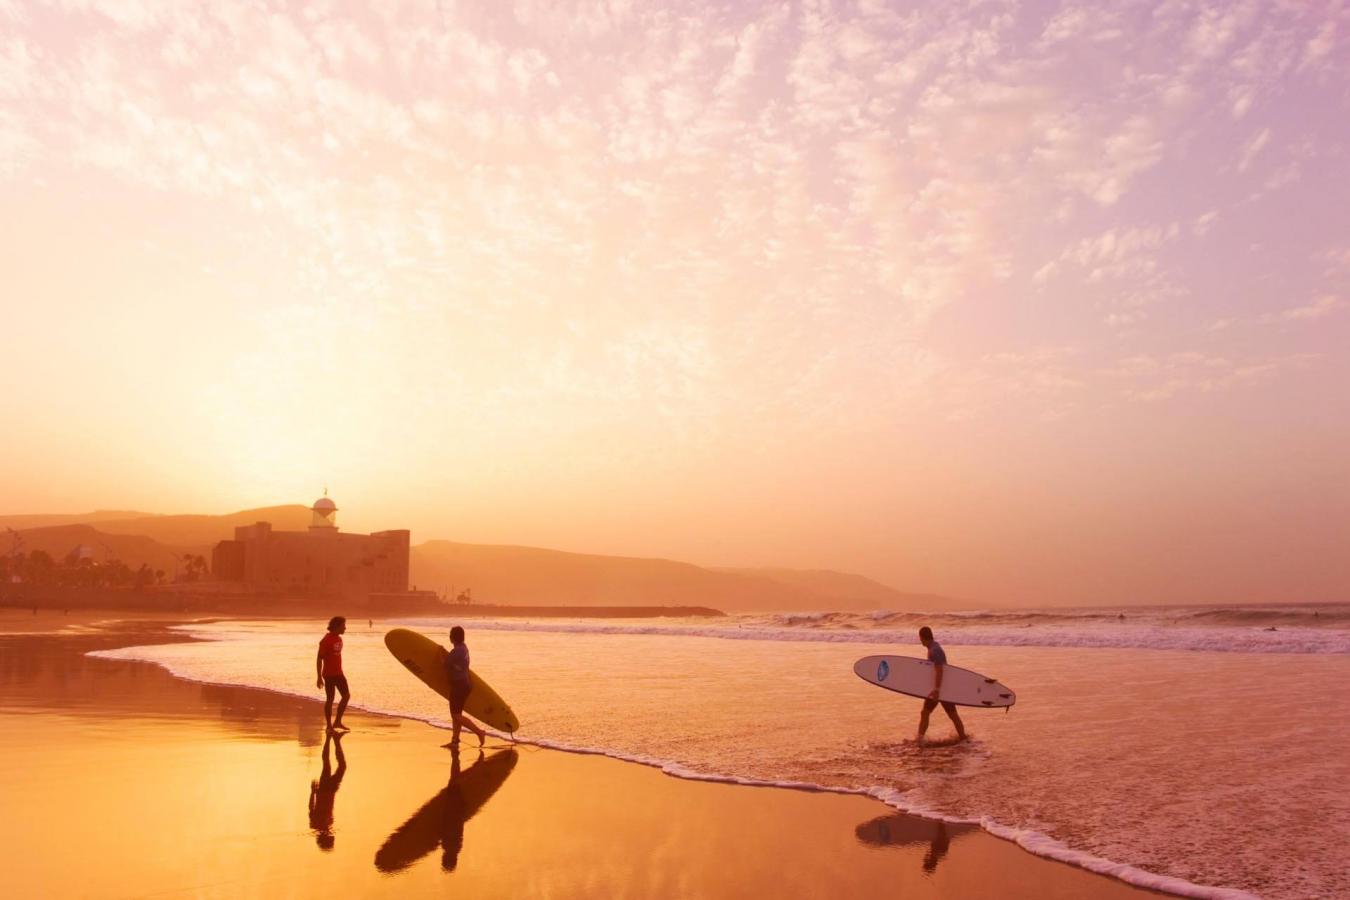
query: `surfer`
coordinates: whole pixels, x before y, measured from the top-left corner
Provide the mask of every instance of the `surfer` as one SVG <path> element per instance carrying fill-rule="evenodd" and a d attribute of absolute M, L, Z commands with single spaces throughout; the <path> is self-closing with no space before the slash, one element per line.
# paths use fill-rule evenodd
<path fill-rule="evenodd" d="M 341 636 L 345 631 L 345 617 L 335 616 L 329 621 L 327 633 L 319 643 L 316 661 L 317 687 L 324 688 L 326 697 L 324 711 L 328 733 L 338 730 L 349 730 L 341 721 L 350 698 L 349 686 L 343 673 L 341 656 L 343 645 Z M 333 703 L 335 691 L 342 695 L 334 718 L 333 714 Z"/>
<path fill-rule="evenodd" d="M 458 748 L 461 728 L 466 727 L 478 736 L 480 747 L 485 743 L 485 732 L 463 714 L 464 706 L 472 686 L 469 676 L 470 660 L 469 650 L 465 641 L 465 632 L 461 626 L 456 625 L 451 629 L 449 636 L 453 647 L 445 656 L 445 665 L 451 688 L 450 704 L 453 726 L 450 748 Z"/>
<path fill-rule="evenodd" d="M 954 703 L 947 701 L 939 701 L 939 692 L 942 684 L 945 666 L 947 662 L 945 652 L 939 643 L 934 640 L 931 628 L 923 625 L 919 631 L 919 640 L 927 650 L 927 660 L 933 664 L 935 676 L 933 689 L 924 702 L 918 727 L 917 743 L 922 743 L 929 724 L 930 713 L 940 704 L 956 728 L 958 741 L 963 741 L 967 737 Z"/>

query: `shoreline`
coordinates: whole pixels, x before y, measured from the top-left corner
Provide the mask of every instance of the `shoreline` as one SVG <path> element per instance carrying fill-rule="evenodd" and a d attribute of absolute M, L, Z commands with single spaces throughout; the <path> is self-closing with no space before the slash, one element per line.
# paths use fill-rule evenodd
<path fill-rule="evenodd" d="M 1240 889 L 1208 885 L 1156 873 L 1079 850 L 1036 830 L 1005 825 L 987 817 L 973 818 L 946 815 L 924 806 L 905 801 L 903 792 L 881 787 L 849 788 L 806 782 L 766 780 L 723 773 L 698 771 L 666 760 L 624 753 L 605 748 L 566 743 L 544 738 L 510 737 L 488 729 L 488 733 L 499 739 L 554 752 L 606 758 L 617 763 L 644 767 L 681 781 L 796 792 L 831 796 L 867 798 L 898 814 L 957 827 L 974 827 L 993 839 L 1013 844 L 1032 857 L 1086 871 L 1153 895 L 1228 900 L 1253 900 L 1257 895 Z M 176 671 L 172 667 L 156 661 L 133 660 L 162 669 L 169 676 L 189 683 L 261 692 L 298 700 L 309 699 L 305 695 L 238 682 L 212 682 Z M 368 715 L 417 723 L 441 731 L 451 730 L 447 721 L 355 702 L 349 708 Z M 127 659 L 118 656 L 101 658 Z"/>
<path fill-rule="evenodd" d="M 538 747 L 544 752 L 561 751 L 560 755 L 580 758 L 608 757 L 605 764 L 627 768 L 624 763 L 638 763 L 637 767 L 659 778 L 669 774 L 677 784 L 718 786 L 742 795 L 736 788 L 747 786 L 767 788 L 767 793 L 788 792 L 803 796 L 857 800 L 878 813 L 890 813 L 893 828 L 917 830 L 939 826 L 943 829 L 974 829 L 981 839 L 1003 845 L 1016 844 L 1015 851 L 1037 866 L 1048 866 L 1041 875 L 1053 881 L 1067 877 L 1068 871 L 1101 881 L 1090 886 L 1090 896 L 1116 896 L 1116 889 L 1127 892 L 1119 896 L 1163 895 L 1158 889 L 1165 888 L 1168 895 L 1223 897 L 1251 896 L 1239 892 L 1204 887 L 1140 871 L 1151 883 L 1140 887 L 1131 877 L 1137 870 L 1081 854 L 1062 846 L 1027 847 L 1026 834 L 1005 828 L 999 835 L 996 823 L 979 823 L 910 814 L 898 796 L 883 797 L 869 790 L 834 789 L 812 784 L 790 784 L 711 775 L 679 769 L 656 761 L 625 757 L 594 748 L 572 747 L 544 741 L 521 741 L 519 747 Z M 101 635 L 106 638 L 119 633 L 126 637 L 80 653 L 110 665 L 118 664 L 95 654 L 135 644 L 189 641 L 190 637 L 168 630 L 171 624 L 188 624 L 182 617 L 156 617 L 154 624 L 120 619 Z M 315 715 L 320 708 L 320 700 L 246 685 L 217 685 L 176 675 L 160 664 L 122 660 L 121 665 L 153 669 L 166 680 L 245 698 L 266 695 L 281 703 L 306 707 Z M 378 709 L 361 709 L 354 704 L 349 714 L 400 725 L 414 722 L 443 730 L 440 724 Z M 1055 888 L 1042 885 L 1038 890 L 1056 893 Z M 72 635 L 41 635 L 56 639 Z"/>

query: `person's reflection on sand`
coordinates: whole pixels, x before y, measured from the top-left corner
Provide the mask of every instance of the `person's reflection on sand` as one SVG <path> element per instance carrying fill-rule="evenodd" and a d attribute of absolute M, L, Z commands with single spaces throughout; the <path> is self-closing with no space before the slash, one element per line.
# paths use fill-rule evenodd
<path fill-rule="evenodd" d="M 928 844 L 929 848 L 922 861 L 922 869 L 931 874 L 948 851 L 951 841 L 965 833 L 977 830 L 975 825 L 949 823 L 938 820 L 930 820 L 911 815 L 899 814 L 880 817 L 857 826 L 856 835 L 860 841 L 875 846 L 907 846 Z"/>
<path fill-rule="evenodd" d="M 465 823 L 474 816 L 506 780 L 519 758 L 516 750 L 511 748 L 487 757 L 480 752 L 472 765 L 461 771 L 458 751 L 454 752 L 450 778 L 445 787 L 392 833 L 375 855 L 375 866 L 383 873 L 394 873 L 407 868 L 438 847 L 442 849 L 441 866 L 447 872 L 456 868 L 463 845 Z"/>
<path fill-rule="evenodd" d="M 310 826 L 315 835 L 317 845 L 324 850 L 331 850 L 336 842 L 333 831 L 335 795 L 345 774 L 347 767 L 345 756 L 341 746 L 342 733 L 329 732 L 322 748 L 323 767 L 319 779 L 312 781 L 308 805 Z M 338 769 L 333 770 L 331 765 L 330 748 L 335 748 Z"/>
<path fill-rule="evenodd" d="M 452 753 L 452 766 L 450 780 L 443 792 L 444 797 L 441 820 L 441 838 L 440 842 L 442 850 L 441 864 L 444 871 L 451 872 L 457 866 L 459 854 L 463 846 L 464 825 L 467 815 L 464 796 L 462 791 L 460 758 L 458 748 L 453 748 Z M 479 758 L 475 763 L 483 760 L 483 755 L 480 750 Z"/>

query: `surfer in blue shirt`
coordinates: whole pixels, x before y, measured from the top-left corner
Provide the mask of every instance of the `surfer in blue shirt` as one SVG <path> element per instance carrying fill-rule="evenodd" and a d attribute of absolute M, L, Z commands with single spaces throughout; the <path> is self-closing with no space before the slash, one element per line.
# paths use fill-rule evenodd
<path fill-rule="evenodd" d="M 485 743 L 485 732 L 470 719 L 464 716 L 464 705 L 471 691 L 472 684 L 469 676 L 470 658 L 463 627 L 457 625 L 452 628 L 449 635 L 453 647 L 445 656 L 445 665 L 450 684 L 450 706 L 453 726 L 450 747 L 458 748 L 461 729 L 466 727 L 478 736 L 480 747 Z"/>
<path fill-rule="evenodd" d="M 964 741 L 967 736 L 954 703 L 947 701 L 939 701 L 939 695 L 947 662 L 945 652 L 939 643 L 934 640 L 931 628 L 924 625 L 919 631 L 919 640 L 927 650 L 927 660 L 933 664 L 935 677 L 933 689 L 924 702 L 918 727 L 917 743 L 922 743 L 929 724 L 930 713 L 940 703 L 944 710 L 955 726 L 957 733 L 957 741 Z"/>

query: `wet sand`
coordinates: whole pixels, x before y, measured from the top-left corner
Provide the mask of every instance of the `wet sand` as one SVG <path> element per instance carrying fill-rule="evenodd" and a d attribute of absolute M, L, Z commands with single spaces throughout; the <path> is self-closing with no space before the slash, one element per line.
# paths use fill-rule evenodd
<path fill-rule="evenodd" d="M 443 747 L 449 733 L 416 722 L 349 712 L 350 735 L 325 742 L 320 704 L 257 690 L 200 685 L 178 680 L 152 664 L 85 658 L 86 650 L 178 639 L 152 624 L 128 624 L 87 633 L 0 635 L 0 795 L 5 798 L 0 824 L 6 895 L 63 897 L 420 896 L 453 892 L 483 897 L 840 897 L 844 896 L 1104 898 L 1160 896 L 1066 865 L 1041 859 L 976 829 L 901 815 L 866 797 L 685 781 L 633 763 L 490 742 L 484 753 L 469 744 L 457 756 Z"/>
<path fill-rule="evenodd" d="M 183 613 L 101 609 L 59 608 L 46 606 L 30 607 L 0 607 L 0 635 L 14 634 L 59 633 L 88 628 L 100 624 L 131 620 L 147 624 L 159 623 L 168 624 L 186 621 Z"/>

